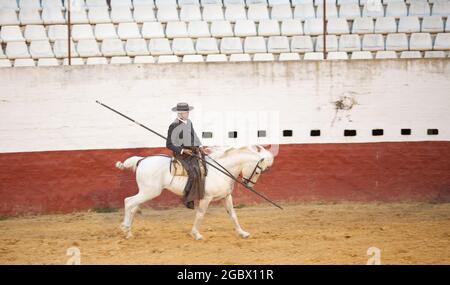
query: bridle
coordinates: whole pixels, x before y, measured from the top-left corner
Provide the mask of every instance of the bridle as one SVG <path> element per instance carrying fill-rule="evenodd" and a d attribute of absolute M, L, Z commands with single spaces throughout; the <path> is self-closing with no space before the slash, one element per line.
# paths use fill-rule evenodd
<path fill-rule="evenodd" d="M 251 174 L 248 178 L 242 177 L 242 180 L 244 180 L 246 185 L 249 187 L 251 187 L 247 185 L 251 183 L 254 185 L 257 183 L 255 182 L 253 182 L 252 179 L 256 173 L 257 170 L 260 170 L 261 172 L 262 173 L 268 171 L 269 167 L 268 167 L 264 170 L 260 165 L 264 160 L 264 158 L 261 158 L 255 166 Z"/>

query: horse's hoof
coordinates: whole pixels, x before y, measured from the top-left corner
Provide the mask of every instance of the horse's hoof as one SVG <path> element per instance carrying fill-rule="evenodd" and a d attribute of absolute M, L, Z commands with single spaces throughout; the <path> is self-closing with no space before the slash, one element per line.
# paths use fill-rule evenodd
<path fill-rule="evenodd" d="M 242 232 L 239 232 L 239 234 L 242 238 L 246 238 L 250 237 L 250 233 L 244 231 L 240 231 Z"/>
<path fill-rule="evenodd" d="M 133 235 L 130 230 L 126 235 L 125 239 L 126 237 L 126 239 L 130 239 L 134 236 Z"/>
<path fill-rule="evenodd" d="M 203 240 L 203 236 L 201 234 L 197 233 L 195 233 L 191 232 L 191 236 L 196 240 Z"/>

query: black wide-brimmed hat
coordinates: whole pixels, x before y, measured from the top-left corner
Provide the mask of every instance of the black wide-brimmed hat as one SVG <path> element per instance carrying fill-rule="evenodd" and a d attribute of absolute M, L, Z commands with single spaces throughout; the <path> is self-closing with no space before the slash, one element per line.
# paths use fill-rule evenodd
<path fill-rule="evenodd" d="M 172 111 L 177 112 L 190 111 L 194 109 L 194 107 L 193 106 L 189 106 L 188 103 L 178 103 L 176 107 L 174 107 L 171 109 Z"/>

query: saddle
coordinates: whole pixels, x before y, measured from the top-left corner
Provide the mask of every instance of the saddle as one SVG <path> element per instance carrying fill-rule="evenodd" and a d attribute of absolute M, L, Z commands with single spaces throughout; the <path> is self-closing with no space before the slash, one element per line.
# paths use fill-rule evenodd
<path fill-rule="evenodd" d="M 187 170 L 183 167 L 182 163 L 174 157 L 171 158 L 170 169 L 170 173 L 174 176 L 183 176 L 187 177 L 189 175 L 188 174 Z M 198 161 L 202 177 L 205 177 L 205 169 L 203 164 L 199 159 Z"/>

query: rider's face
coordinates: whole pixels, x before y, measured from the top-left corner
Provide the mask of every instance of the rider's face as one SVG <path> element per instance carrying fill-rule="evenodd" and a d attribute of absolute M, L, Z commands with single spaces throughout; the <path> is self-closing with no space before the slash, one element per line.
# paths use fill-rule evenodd
<path fill-rule="evenodd" d="M 178 113 L 180 118 L 184 120 L 187 120 L 189 116 L 189 112 L 187 111 L 185 112 L 180 112 Z"/>

